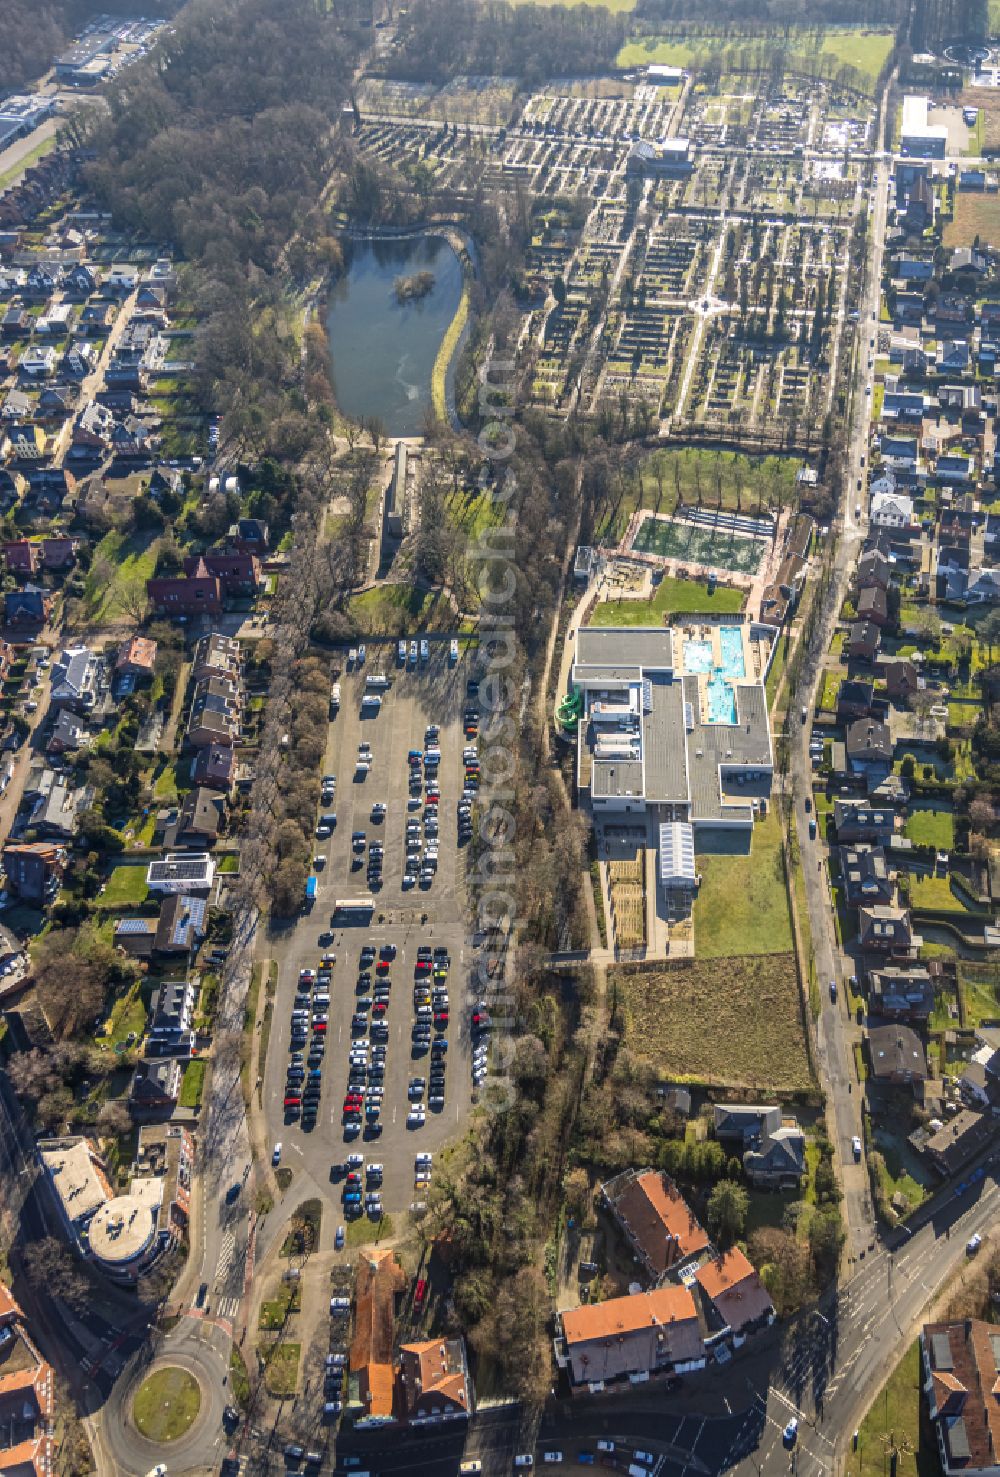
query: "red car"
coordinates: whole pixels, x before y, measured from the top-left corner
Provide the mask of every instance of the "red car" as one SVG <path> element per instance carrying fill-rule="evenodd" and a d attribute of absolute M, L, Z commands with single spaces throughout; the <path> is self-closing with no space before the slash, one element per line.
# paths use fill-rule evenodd
<path fill-rule="evenodd" d="M 435 794 L 427 794 L 425 802 L 428 807 L 436 807 L 439 802 L 439 796 Z"/>
<path fill-rule="evenodd" d="M 427 1286 L 427 1282 L 425 1278 L 420 1278 L 417 1282 L 414 1297 L 414 1309 L 421 1309 L 426 1298 Z"/>
<path fill-rule="evenodd" d="M 327 1029 L 327 1023 L 324 1021 L 314 1021 L 312 1028 L 315 1033 L 324 1034 Z"/>
<path fill-rule="evenodd" d="M 444 1011 L 434 1015 L 434 1025 L 439 1028 L 443 1029 L 447 1026 L 449 1018 L 448 1012 Z"/>
<path fill-rule="evenodd" d="M 389 960 L 380 960 L 379 961 L 376 967 L 376 973 L 380 975 L 389 975 L 391 966 Z"/>
<path fill-rule="evenodd" d="M 487 1014 L 479 1012 L 474 1012 L 472 1016 L 472 1024 L 475 1026 L 488 1026 L 490 1022 Z"/>
<path fill-rule="evenodd" d="M 353 1107 L 359 1107 L 363 1102 L 363 1096 L 360 1094 L 350 1094 L 344 1098 L 344 1109 L 348 1110 Z"/>
<path fill-rule="evenodd" d="M 415 967 L 415 976 L 432 972 L 432 961 L 429 959 L 417 961 Z"/>
<path fill-rule="evenodd" d="M 284 1106 L 285 1108 L 301 1106 L 301 1098 L 298 1096 L 293 1096 L 289 1095 L 284 1098 Z"/>
<path fill-rule="evenodd" d="M 360 1174 L 356 1172 L 351 1172 L 346 1177 L 346 1184 L 351 1185 L 360 1184 L 361 1180 Z"/>
<path fill-rule="evenodd" d="M 387 1010 L 387 1005 L 383 1002 L 376 1002 L 372 1008 L 372 1018 L 378 1018 L 384 1016 Z"/>

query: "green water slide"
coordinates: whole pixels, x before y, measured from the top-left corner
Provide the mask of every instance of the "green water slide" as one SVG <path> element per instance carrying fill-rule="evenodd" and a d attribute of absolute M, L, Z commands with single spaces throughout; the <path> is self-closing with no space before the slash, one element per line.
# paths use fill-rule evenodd
<path fill-rule="evenodd" d="M 573 689 L 570 693 L 566 694 L 559 704 L 556 713 L 556 719 L 564 727 L 570 731 L 575 731 L 583 709 L 583 695 L 578 689 Z"/>

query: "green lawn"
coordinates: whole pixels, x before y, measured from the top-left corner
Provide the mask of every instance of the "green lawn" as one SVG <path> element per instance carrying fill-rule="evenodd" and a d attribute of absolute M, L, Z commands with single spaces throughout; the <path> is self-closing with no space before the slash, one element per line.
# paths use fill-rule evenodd
<path fill-rule="evenodd" d="M 9 169 L 0 175 L 0 190 L 4 190 L 9 185 L 21 177 L 25 172 L 53 149 L 57 143 L 54 134 L 40 143 L 21 157 L 19 161 Z"/>
<path fill-rule="evenodd" d="M 116 1002 L 98 1040 L 98 1044 L 114 1046 L 127 1041 L 130 1034 L 137 1039 L 141 1037 L 145 1029 L 147 1014 L 147 1004 L 143 998 L 140 986 L 136 984 L 129 992 Z"/>
<path fill-rule="evenodd" d="M 203 1059 L 196 1059 L 189 1062 L 185 1070 L 182 1082 L 178 1106 L 189 1109 L 197 1109 L 201 1102 L 207 1065 Z"/>
<path fill-rule="evenodd" d="M 269 1355 L 265 1348 L 263 1352 L 266 1362 L 265 1383 L 268 1393 L 277 1398 L 291 1396 L 296 1392 L 298 1380 L 298 1369 L 301 1351 L 301 1346 L 297 1343 L 284 1342 Z"/>
<path fill-rule="evenodd" d="M 776 647 L 771 662 L 765 687 L 767 702 L 769 710 L 773 707 L 778 689 L 787 661 L 787 656 L 789 649 L 789 637 L 787 627 L 784 632 L 779 633 L 776 643 Z"/>
<path fill-rule="evenodd" d="M 136 1427 L 147 1440 L 159 1444 L 174 1441 L 187 1432 L 198 1415 L 201 1403 L 201 1395 L 199 1383 L 189 1372 L 176 1366 L 169 1366 L 155 1371 L 141 1384 L 134 1398 L 132 1413 Z"/>
<path fill-rule="evenodd" d="M 904 835 L 916 845 L 933 846 L 939 850 L 950 851 L 954 846 L 954 819 L 951 810 L 939 810 L 928 808 L 914 808 L 904 827 Z"/>
<path fill-rule="evenodd" d="M 351 599 L 350 610 L 366 634 L 407 634 L 426 625 L 426 611 L 432 597 L 408 584 L 378 586 Z"/>
<path fill-rule="evenodd" d="M 912 908 L 955 913 L 963 915 L 977 911 L 965 904 L 961 892 L 953 890 L 947 877 L 918 876 L 912 875 L 910 881 L 910 900 Z"/>
<path fill-rule="evenodd" d="M 140 905 L 146 901 L 148 894 L 146 879 L 147 868 L 145 864 L 119 865 L 110 874 L 100 901 L 101 906 L 108 909 Z"/>
<path fill-rule="evenodd" d="M 740 52 L 745 59 L 766 52 L 774 43 L 747 34 L 742 37 L 709 33 L 680 40 L 653 37 L 641 38 L 625 45 L 616 57 L 616 66 L 625 69 L 656 63 L 688 68 L 695 59 L 720 51 Z M 855 69 L 863 83 L 873 84 L 893 46 L 892 34 L 885 30 L 873 31 L 860 28 L 845 27 L 825 31 L 818 49 L 819 56 Z M 816 59 L 815 32 L 789 26 L 786 30 L 789 68 L 807 70 Z"/>
<path fill-rule="evenodd" d="M 996 1020 L 1000 1015 L 1000 966 L 959 961 L 959 981 L 963 999 L 965 1023 L 967 1027 L 974 1028 L 986 1020 Z"/>
<path fill-rule="evenodd" d="M 120 619 L 144 600 L 146 581 L 153 576 L 156 560 L 156 537 L 148 532 L 126 537 L 120 530 L 111 530 L 97 545 L 85 584 L 85 603 L 89 619 L 96 624 L 106 619 Z"/>
<path fill-rule="evenodd" d="M 744 592 L 727 586 L 717 586 L 714 592 L 710 593 L 707 586 L 696 581 L 664 577 L 651 601 L 624 600 L 601 602 L 595 607 L 591 619 L 592 624 L 600 626 L 662 625 L 666 616 L 672 614 L 734 614 L 742 611 L 745 600 Z"/>
<path fill-rule="evenodd" d="M 919 1342 L 914 1341 L 902 1358 L 875 1399 L 859 1429 L 858 1449 L 845 1456 L 844 1467 L 845 1477 L 884 1477 L 888 1469 L 887 1445 L 890 1440 L 895 1439 L 898 1453 L 897 1477 L 937 1477 L 941 1470 L 933 1438 L 921 1418 L 921 1370 Z"/>
<path fill-rule="evenodd" d="M 780 826 L 774 809 L 754 826 L 751 851 L 748 855 L 698 853 L 697 866 L 702 878 L 694 909 L 695 954 L 701 959 L 790 952 L 793 946 L 783 867 Z"/>

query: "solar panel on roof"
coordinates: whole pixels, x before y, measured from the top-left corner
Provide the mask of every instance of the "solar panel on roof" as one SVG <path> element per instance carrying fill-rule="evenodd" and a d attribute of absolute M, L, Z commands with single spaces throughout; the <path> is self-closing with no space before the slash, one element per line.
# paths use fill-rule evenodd
<path fill-rule="evenodd" d="M 137 935 L 150 931 L 151 920 L 143 918 L 124 918 L 119 920 L 116 926 L 116 932 L 123 935 Z"/>

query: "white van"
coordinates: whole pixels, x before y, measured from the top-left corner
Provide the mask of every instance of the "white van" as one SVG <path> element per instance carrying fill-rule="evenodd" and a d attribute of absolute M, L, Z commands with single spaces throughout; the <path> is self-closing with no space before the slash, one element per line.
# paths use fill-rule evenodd
<path fill-rule="evenodd" d="M 362 712 L 377 712 L 381 709 L 382 697 L 377 693 L 366 693 L 363 697 L 361 703 Z"/>

